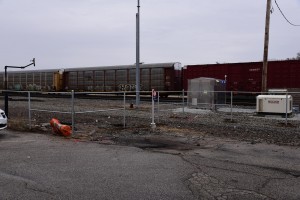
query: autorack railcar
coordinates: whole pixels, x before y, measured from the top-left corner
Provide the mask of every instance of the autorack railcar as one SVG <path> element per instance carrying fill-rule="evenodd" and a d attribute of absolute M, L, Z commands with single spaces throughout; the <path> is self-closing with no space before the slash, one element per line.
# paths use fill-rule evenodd
<path fill-rule="evenodd" d="M 69 68 L 64 70 L 63 77 L 63 81 L 64 85 L 62 86 L 65 90 L 86 91 L 108 92 L 121 91 L 136 91 L 136 65 L 122 65 L 120 66 L 95 67 L 85 68 Z M 163 91 L 177 91 L 181 89 L 181 64 L 177 62 L 175 63 L 168 63 L 146 64 L 140 64 L 140 91 L 150 91 L 153 89 Z"/>
<path fill-rule="evenodd" d="M 8 78 L 7 83 L 9 91 L 10 90 L 61 91 L 69 91 L 71 90 L 85 92 L 89 91 L 94 92 L 105 92 L 128 91 L 136 91 L 136 64 L 132 65 L 109 66 L 91 67 L 69 68 L 64 69 L 46 70 L 16 71 L 12 71 L 8 72 Z M 140 64 L 140 91 L 150 91 L 153 89 L 160 91 L 178 91 L 182 89 L 181 82 L 182 79 L 181 74 L 181 63 L 177 62 L 171 63 Z M 4 89 L 4 73 L 3 71 L 0 79 L 3 83 L 2 87 L 0 89 Z"/>
<path fill-rule="evenodd" d="M 7 74 L 7 89 L 10 90 L 14 90 L 21 91 L 19 90 L 36 91 L 54 91 L 55 89 L 55 84 L 57 77 L 58 79 L 59 70 L 58 70 L 52 69 L 54 70 L 32 70 L 12 71 L 8 71 Z M 5 89 L 5 74 L 4 72 L 0 72 L 0 80 L 2 84 L 0 84 L 0 89 L 3 90 Z"/>

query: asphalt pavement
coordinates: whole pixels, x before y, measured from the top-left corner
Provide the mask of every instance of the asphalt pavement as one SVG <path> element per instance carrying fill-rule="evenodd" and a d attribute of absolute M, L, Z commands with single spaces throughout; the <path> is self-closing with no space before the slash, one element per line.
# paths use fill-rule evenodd
<path fill-rule="evenodd" d="M 27 133 L 13 133 L 7 130 L 5 134 L 0 136 L 0 199 L 95 199 L 194 199 L 194 196 L 185 183 L 193 169 L 190 165 L 177 156 L 165 154 L 149 152 L 137 148 L 106 145 L 100 145 L 95 143 L 81 142 L 75 139 L 66 139 L 56 136 Z"/>
<path fill-rule="evenodd" d="M 191 150 L 143 149 L 134 147 L 113 145 L 107 145 L 75 139 L 68 139 L 51 135 L 28 133 L 21 133 L 5 130 L 0 133 L 0 199 L 79 199 L 173 199 L 219 199 L 300 199 L 300 148 L 261 144 L 252 144 L 216 138 L 204 138 L 197 148 Z"/>

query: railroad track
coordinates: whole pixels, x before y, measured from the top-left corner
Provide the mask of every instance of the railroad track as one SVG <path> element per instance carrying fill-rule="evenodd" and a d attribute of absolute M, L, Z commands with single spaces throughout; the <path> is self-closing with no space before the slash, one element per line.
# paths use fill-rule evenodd
<path fill-rule="evenodd" d="M 121 93 L 117 94 L 103 93 L 75 93 L 75 98 L 84 99 L 91 99 L 114 100 L 123 100 L 124 98 L 123 94 Z M 234 96 L 233 99 L 233 105 L 255 106 L 256 104 L 256 100 L 255 96 L 245 96 L 247 97 L 239 96 Z M 45 93 L 37 92 L 31 92 L 30 95 L 31 97 L 44 98 L 71 98 L 71 97 L 70 93 L 53 93 L 43 92 Z M 160 97 L 159 100 L 161 102 L 178 103 L 187 102 L 187 96 L 184 97 L 184 99 L 179 95 L 172 95 L 174 96 L 164 97 Z M 28 96 L 28 92 L 9 92 L 8 95 L 9 95 L 9 99 L 13 101 L 20 100 L 26 100 Z M 140 101 L 148 102 L 152 101 L 152 96 L 151 98 L 150 93 L 149 91 L 149 95 L 140 95 Z M 126 96 L 126 101 L 131 101 L 134 103 L 136 100 L 136 96 L 131 93 L 127 95 Z M 228 98 L 227 96 L 226 103 L 228 105 L 230 105 L 231 101 L 230 97 Z M 4 97 L 4 93 L 0 93 L 0 96 Z"/>
<path fill-rule="evenodd" d="M 84 99 L 92 99 L 113 100 L 122 100 L 124 99 L 124 95 L 122 93 L 118 94 L 108 94 L 102 93 L 104 94 L 89 93 L 91 94 L 85 93 L 75 93 L 74 96 L 75 98 Z M 45 93 L 36 92 L 32 92 L 31 94 L 30 92 L 30 97 L 43 98 L 71 98 L 71 97 L 70 93 L 49 93 L 45 92 Z M 15 92 L 8 92 L 9 99 L 12 100 L 24 100 L 28 98 L 28 93 L 26 92 L 19 93 Z M 160 97 L 159 100 L 161 102 L 182 102 L 182 97 Z M 140 97 L 140 101 L 144 101 L 148 102 L 152 101 L 152 97 L 149 95 L 141 95 Z M 126 95 L 126 101 L 134 101 L 136 100 L 136 96 L 131 94 L 130 95 Z M 0 97 L 1 95 L 4 99 L 4 93 L 0 93 Z M 186 102 L 187 97 L 184 97 L 184 101 Z"/>

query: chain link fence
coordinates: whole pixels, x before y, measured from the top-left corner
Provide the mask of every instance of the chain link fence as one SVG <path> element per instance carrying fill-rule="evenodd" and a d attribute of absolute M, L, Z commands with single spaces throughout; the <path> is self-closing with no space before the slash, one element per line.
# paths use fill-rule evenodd
<path fill-rule="evenodd" d="M 255 118 L 259 118 L 260 122 L 271 123 L 265 119 L 275 120 L 286 125 L 291 122 L 298 127 L 300 118 L 298 114 L 299 108 L 298 97 L 300 93 L 281 93 L 280 95 L 286 97 L 285 104 L 280 105 L 285 112 L 277 113 L 261 113 L 258 116 L 257 107 L 257 96 L 263 93 L 258 94 L 243 92 L 221 91 L 223 92 L 201 91 L 179 91 L 175 92 L 163 91 L 157 91 L 154 97 L 151 92 L 140 92 L 140 104 L 136 105 L 135 93 L 130 92 L 110 93 L 80 93 L 76 92 L 52 93 L 28 92 L 11 92 L 9 95 L 9 101 L 8 110 L 10 119 L 16 119 L 27 124 L 30 129 L 41 124 L 47 124 L 53 118 L 60 120 L 62 124 L 66 124 L 72 126 L 73 134 L 86 132 L 98 128 L 133 128 L 150 127 L 154 128 L 158 125 L 167 125 L 170 123 L 188 123 L 192 121 L 196 123 L 213 123 L 219 120 L 231 122 L 242 119 L 247 123 Z M 288 98 L 290 94 L 293 98 L 292 113 L 288 113 Z M 5 106 L 2 97 L 3 107 Z M 264 124 L 258 124 L 259 127 Z"/>

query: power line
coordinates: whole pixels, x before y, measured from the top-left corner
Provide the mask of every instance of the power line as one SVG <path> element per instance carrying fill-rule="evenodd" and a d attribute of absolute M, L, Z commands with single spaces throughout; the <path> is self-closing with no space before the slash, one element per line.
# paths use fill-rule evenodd
<path fill-rule="evenodd" d="M 284 14 L 280 8 L 276 0 L 275 1 L 275 2 L 278 8 L 282 15 L 290 25 L 295 26 L 300 26 L 300 25 L 297 25 L 290 22 Z"/>

